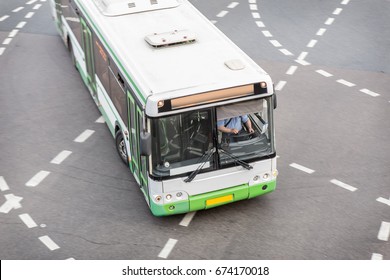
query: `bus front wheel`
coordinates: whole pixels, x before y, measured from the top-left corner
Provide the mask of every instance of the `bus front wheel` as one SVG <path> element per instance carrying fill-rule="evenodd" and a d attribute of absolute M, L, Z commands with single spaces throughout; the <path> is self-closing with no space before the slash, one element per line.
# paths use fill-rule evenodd
<path fill-rule="evenodd" d="M 125 141 L 123 137 L 123 135 L 121 131 L 119 130 L 116 134 L 116 148 L 119 155 L 122 161 L 127 165 L 128 165 L 128 158 Z"/>

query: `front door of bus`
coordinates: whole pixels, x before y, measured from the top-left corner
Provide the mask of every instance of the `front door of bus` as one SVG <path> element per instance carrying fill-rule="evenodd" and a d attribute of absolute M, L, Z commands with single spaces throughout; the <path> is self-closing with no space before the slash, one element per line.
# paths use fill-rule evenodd
<path fill-rule="evenodd" d="M 93 58 L 92 39 L 92 33 L 90 29 L 82 17 L 80 20 L 82 28 L 82 40 L 85 58 L 86 70 L 87 71 L 86 76 L 87 81 L 88 85 L 92 91 L 94 97 L 96 93 L 95 75 Z"/>
<path fill-rule="evenodd" d="M 142 127 L 142 111 L 132 95 L 128 90 L 129 116 L 130 144 L 131 156 L 131 160 L 129 164 L 134 176 L 139 184 L 148 202 L 149 195 L 147 175 L 147 161 L 146 157 L 140 155 L 140 151 L 139 146 L 140 141 L 139 137 Z"/>

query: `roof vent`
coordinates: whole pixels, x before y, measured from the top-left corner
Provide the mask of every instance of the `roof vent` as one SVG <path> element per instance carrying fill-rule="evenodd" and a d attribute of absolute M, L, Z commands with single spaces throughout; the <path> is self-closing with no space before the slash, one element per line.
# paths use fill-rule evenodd
<path fill-rule="evenodd" d="M 231 60 L 225 61 L 225 64 L 229 69 L 234 70 L 241 70 L 245 68 L 245 66 L 241 60 L 237 59 L 235 59 Z"/>
<path fill-rule="evenodd" d="M 196 40 L 195 34 L 186 30 L 174 30 L 173 32 L 159 33 L 160 34 L 155 33 L 151 35 L 146 36 L 145 39 L 146 42 L 153 47 L 158 48 L 176 45 L 182 44 L 186 44 L 195 42 Z"/>

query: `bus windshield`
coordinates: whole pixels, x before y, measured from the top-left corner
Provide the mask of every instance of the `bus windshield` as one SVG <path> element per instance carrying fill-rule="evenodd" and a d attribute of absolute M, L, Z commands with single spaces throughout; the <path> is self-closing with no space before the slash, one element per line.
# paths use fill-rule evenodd
<path fill-rule="evenodd" d="M 274 154 L 273 125 L 271 97 L 249 101 L 217 107 L 187 112 L 151 120 L 153 140 L 152 155 L 152 175 L 157 178 L 165 178 L 171 176 L 187 174 L 196 170 L 201 167 L 203 171 L 218 169 L 240 164 L 244 161 L 251 162 Z"/>

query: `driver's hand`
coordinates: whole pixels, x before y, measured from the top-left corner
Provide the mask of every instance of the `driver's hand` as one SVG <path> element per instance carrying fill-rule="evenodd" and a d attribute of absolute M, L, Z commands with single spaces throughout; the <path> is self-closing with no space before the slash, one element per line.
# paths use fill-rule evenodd
<path fill-rule="evenodd" d="M 237 129 L 233 129 L 232 128 L 231 133 L 236 134 L 238 134 L 239 131 Z"/>
<path fill-rule="evenodd" d="M 254 133 L 254 129 L 252 128 L 250 128 L 249 131 L 249 133 L 252 133 L 250 134 Z"/>

